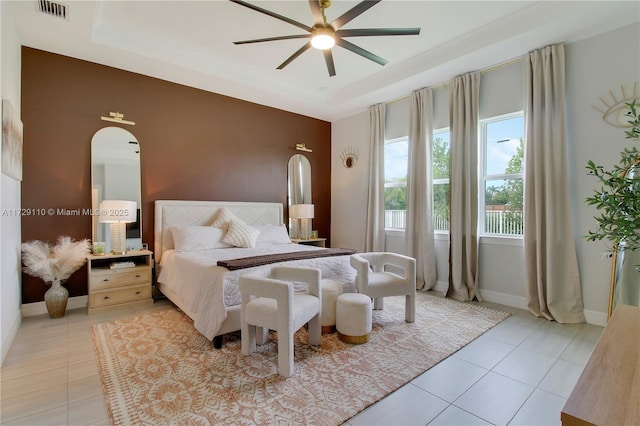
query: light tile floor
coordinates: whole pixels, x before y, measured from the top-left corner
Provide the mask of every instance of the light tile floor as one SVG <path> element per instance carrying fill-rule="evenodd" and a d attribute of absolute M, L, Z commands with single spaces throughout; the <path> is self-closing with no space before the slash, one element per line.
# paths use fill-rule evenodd
<path fill-rule="evenodd" d="M 503 306 L 483 303 L 487 306 L 509 311 L 513 315 L 453 355 L 385 398 L 349 420 L 345 425 L 485 425 L 489 424 L 540 425 L 560 424 L 560 412 L 591 353 L 603 328 L 587 324 L 562 325 L 538 319 L 523 311 Z M 144 308 L 119 310 L 108 313 L 88 316 L 86 309 L 70 310 L 65 317 L 53 320 L 44 315 L 24 319 L 0 372 L 0 425 L 109 425 L 109 420 L 100 382 L 90 329 L 93 324 L 164 308 L 171 303 L 165 300 Z"/>

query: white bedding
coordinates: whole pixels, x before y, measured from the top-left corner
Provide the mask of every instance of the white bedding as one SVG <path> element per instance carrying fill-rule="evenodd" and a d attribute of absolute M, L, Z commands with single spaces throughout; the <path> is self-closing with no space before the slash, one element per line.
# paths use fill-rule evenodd
<path fill-rule="evenodd" d="M 319 249 L 318 247 L 290 243 L 288 244 L 273 244 L 248 248 L 228 248 L 183 252 L 168 250 L 163 253 L 160 263 L 161 272 L 158 278 L 163 290 L 180 294 L 186 305 L 185 307 L 194 315 L 194 327 L 210 341 L 216 335 L 226 317 L 226 307 L 240 304 L 240 295 L 237 286 L 239 276 L 246 273 L 267 275 L 274 264 L 231 271 L 217 265 L 217 260 L 226 260 L 251 256 Z M 323 279 L 332 279 L 345 284 L 345 291 L 352 291 L 356 272 L 350 265 L 348 256 L 325 257 L 283 262 L 278 264 L 321 268 Z"/>

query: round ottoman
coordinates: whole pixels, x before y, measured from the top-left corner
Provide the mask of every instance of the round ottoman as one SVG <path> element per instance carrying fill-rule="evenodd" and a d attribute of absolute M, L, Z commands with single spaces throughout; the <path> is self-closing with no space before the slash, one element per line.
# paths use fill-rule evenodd
<path fill-rule="evenodd" d="M 342 294 L 343 286 L 341 283 L 330 279 L 322 279 L 321 282 L 322 306 L 321 318 L 322 332 L 323 334 L 335 332 L 336 318 L 336 304 L 338 297 Z"/>
<path fill-rule="evenodd" d="M 365 343 L 369 341 L 372 324 L 372 309 L 370 297 L 363 294 L 355 293 L 344 293 L 338 297 L 336 305 L 336 326 L 340 340 L 346 343 L 357 344 Z"/>

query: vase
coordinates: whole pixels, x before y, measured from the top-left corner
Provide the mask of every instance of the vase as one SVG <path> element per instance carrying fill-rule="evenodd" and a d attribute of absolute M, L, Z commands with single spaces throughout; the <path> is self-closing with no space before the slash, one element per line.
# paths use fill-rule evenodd
<path fill-rule="evenodd" d="M 58 280 L 54 280 L 51 285 L 51 286 L 45 293 L 44 298 L 48 313 L 50 318 L 59 318 L 64 317 L 66 311 L 66 307 L 68 299 L 68 292 L 66 288 L 62 286 L 61 282 Z"/>

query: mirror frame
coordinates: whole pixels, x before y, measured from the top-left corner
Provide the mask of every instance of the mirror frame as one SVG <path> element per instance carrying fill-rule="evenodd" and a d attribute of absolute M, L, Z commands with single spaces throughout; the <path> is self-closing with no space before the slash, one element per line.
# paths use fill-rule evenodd
<path fill-rule="evenodd" d="M 100 164 L 105 164 L 104 159 L 112 160 L 113 164 L 125 165 L 132 162 L 137 156 L 137 191 L 134 189 L 124 196 L 108 196 L 112 199 L 123 199 L 138 198 L 130 201 L 137 201 L 139 216 L 137 223 L 139 227 L 139 237 L 127 239 L 127 246 L 133 249 L 142 249 L 142 223 L 143 219 L 141 181 L 141 170 L 140 157 L 141 153 L 140 144 L 136 137 L 129 130 L 116 126 L 103 127 L 95 132 L 91 140 L 91 190 L 92 210 L 95 212 L 99 211 L 101 201 L 105 199 L 103 186 L 99 188 L 96 185 L 97 176 L 95 170 L 97 161 L 103 160 Z M 100 233 L 100 227 L 109 225 L 100 223 L 98 214 L 93 214 L 92 219 L 92 227 L 91 234 L 93 242 L 107 242 L 109 233 Z M 117 149 L 110 149 L 109 144 L 118 144 L 122 145 Z M 132 192 L 137 192 L 136 197 L 131 197 Z M 105 146 L 96 148 L 97 143 Z M 110 157 L 103 155 L 105 150 Z M 135 185 L 135 182 L 131 181 L 131 186 Z M 104 180 L 99 185 L 104 185 Z M 136 145 L 130 149 L 130 145 Z"/>
<path fill-rule="evenodd" d="M 307 157 L 301 154 L 295 154 L 288 160 L 288 206 L 299 204 L 312 204 L 311 164 Z"/>

